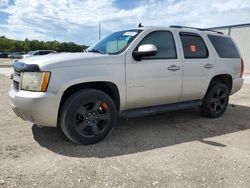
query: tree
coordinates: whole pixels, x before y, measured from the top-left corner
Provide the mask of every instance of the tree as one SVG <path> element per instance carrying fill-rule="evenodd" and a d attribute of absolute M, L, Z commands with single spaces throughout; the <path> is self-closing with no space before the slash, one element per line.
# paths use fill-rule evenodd
<path fill-rule="evenodd" d="M 0 36 L 0 51 L 9 52 L 26 52 L 38 50 L 53 50 L 59 52 L 80 52 L 87 48 L 89 46 L 84 45 L 80 45 L 76 44 L 73 42 L 63 42 L 61 43 L 57 41 L 46 41 L 31 40 L 27 39 L 27 38 L 23 41 L 8 39 L 4 36 Z"/>

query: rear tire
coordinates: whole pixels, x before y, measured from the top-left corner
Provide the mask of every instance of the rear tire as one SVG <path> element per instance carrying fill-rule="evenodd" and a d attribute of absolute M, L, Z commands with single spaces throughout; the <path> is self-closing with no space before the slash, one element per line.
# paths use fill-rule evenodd
<path fill-rule="evenodd" d="M 203 116 L 211 118 L 216 118 L 221 116 L 225 111 L 227 107 L 229 99 L 229 91 L 226 85 L 222 83 L 221 83 L 216 82 L 212 83 L 208 90 L 208 91 L 202 102 L 202 104 L 200 107 L 200 114 Z"/>
<path fill-rule="evenodd" d="M 117 112 L 116 107 L 112 99 L 105 93 L 101 91 L 94 89 L 86 89 L 79 91 L 69 97 L 64 104 L 61 111 L 60 118 L 60 125 L 64 133 L 69 139 L 75 143 L 80 144 L 92 144 L 100 141 L 110 134 L 116 122 L 117 116 Z"/>

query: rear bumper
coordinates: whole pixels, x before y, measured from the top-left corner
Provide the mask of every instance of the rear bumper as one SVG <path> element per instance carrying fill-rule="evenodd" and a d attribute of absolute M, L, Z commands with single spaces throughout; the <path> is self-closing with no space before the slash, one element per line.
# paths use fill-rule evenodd
<path fill-rule="evenodd" d="M 13 85 L 9 91 L 9 101 L 11 106 L 13 110 L 16 114 L 19 117 L 24 120 L 29 121 L 35 124 L 43 126 L 56 127 L 57 125 L 57 120 L 58 112 L 60 101 L 60 97 L 59 97 L 53 93 L 47 92 L 36 92 L 24 91 L 20 90 L 20 91 L 16 90 Z"/>
<path fill-rule="evenodd" d="M 232 95 L 241 89 L 243 85 L 244 79 L 242 78 L 237 78 L 233 80 L 232 88 L 231 92 L 231 96 Z"/>

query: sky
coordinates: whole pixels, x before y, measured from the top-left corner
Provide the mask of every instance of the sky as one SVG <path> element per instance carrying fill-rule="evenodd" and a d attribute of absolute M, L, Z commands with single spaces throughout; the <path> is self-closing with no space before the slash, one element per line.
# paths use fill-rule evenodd
<path fill-rule="evenodd" d="M 71 41 L 80 44 L 91 45 L 98 41 L 98 26 L 101 22 L 101 33 L 103 37 L 110 33 L 115 31 L 137 27 L 139 22 L 146 26 L 158 26 L 181 25 L 205 28 L 219 26 L 247 23 L 250 23 L 250 0 L 0 0 L 0 36 L 4 35 L 9 38 L 23 40 L 26 38 L 40 40 L 55 40 L 68 42 Z"/>

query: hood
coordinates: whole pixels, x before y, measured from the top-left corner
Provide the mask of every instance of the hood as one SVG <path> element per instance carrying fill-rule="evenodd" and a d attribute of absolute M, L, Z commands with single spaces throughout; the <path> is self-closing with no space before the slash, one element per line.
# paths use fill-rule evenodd
<path fill-rule="evenodd" d="M 109 56 L 111 55 L 106 55 L 95 53 L 87 52 L 89 53 L 80 52 L 82 53 L 66 53 L 52 54 L 37 56 L 32 56 L 28 58 L 20 59 L 19 61 L 26 64 L 36 64 L 40 67 L 49 66 L 49 67 L 68 66 L 77 64 L 81 63 L 82 64 L 84 60 L 92 59 L 96 58 L 100 59 L 102 57 Z"/>

